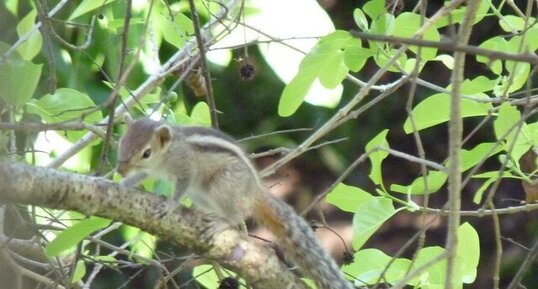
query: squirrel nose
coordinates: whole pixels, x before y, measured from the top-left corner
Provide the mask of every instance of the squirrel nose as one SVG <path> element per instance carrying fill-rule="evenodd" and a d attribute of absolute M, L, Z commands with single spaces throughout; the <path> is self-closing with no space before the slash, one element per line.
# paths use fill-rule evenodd
<path fill-rule="evenodd" d="M 123 161 L 118 161 L 117 163 L 116 170 L 120 175 L 124 177 L 128 174 L 129 170 L 129 167 L 127 166 L 127 162 Z"/>

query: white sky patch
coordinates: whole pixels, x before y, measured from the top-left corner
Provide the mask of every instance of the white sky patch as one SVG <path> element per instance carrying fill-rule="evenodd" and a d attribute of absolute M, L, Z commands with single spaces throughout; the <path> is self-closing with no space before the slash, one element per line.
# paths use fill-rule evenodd
<path fill-rule="evenodd" d="M 273 70 L 284 83 L 288 84 L 298 72 L 300 62 L 304 58 L 304 54 L 284 45 L 288 44 L 306 53 L 317 43 L 319 37 L 325 36 L 335 30 L 334 25 L 328 15 L 315 0 L 256 0 L 246 2 L 246 11 L 252 11 L 246 17 L 245 22 L 249 27 L 239 26 L 230 34 L 216 44 L 211 48 L 236 47 L 255 41 L 266 42 L 257 44 L 263 56 Z M 341 85 L 333 89 L 324 88 L 317 80 L 310 89 L 305 99 L 309 103 L 320 106 L 335 107 L 339 102 L 343 89 Z M 208 54 L 208 60 L 223 65 L 221 54 L 219 59 L 215 58 L 213 52 Z M 216 50 L 215 53 L 223 54 L 222 50 Z"/>

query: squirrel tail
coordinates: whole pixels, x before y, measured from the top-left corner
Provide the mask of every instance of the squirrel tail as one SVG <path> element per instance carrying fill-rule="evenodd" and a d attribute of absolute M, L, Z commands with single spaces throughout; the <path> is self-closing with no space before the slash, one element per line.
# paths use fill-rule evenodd
<path fill-rule="evenodd" d="M 278 244 L 282 247 L 287 256 L 316 282 L 318 289 L 353 289 L 352 285 L 349 281 L 345 280 L 340 269 L 329 254 L 322 248 L 312 229 L 305 220 L 301 217 L 287 204 L 273 196 L 269 195 L 263 201 L 259 202 L 253 213 L 253 217 L 259 222 L 267 227 L 275 236 L 278 240 Z"/>

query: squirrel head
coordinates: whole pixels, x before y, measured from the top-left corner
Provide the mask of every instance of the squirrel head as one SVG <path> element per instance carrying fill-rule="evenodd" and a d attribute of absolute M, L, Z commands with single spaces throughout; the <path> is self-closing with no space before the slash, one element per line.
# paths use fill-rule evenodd
<path fill-rule="evenodd" d="M 121 139 L 119 143 L 117 165 L 116 169 L 119 174 L 126 177 L 130 172 L 151 170 L 157 168 L 162 160 L 162 156 L 167 150 L 172 139 L 172 129 L 169 125 L 149 119 L 145 118 L 130 122 L 126 122 L 129 126 L 127 132 Z"/>

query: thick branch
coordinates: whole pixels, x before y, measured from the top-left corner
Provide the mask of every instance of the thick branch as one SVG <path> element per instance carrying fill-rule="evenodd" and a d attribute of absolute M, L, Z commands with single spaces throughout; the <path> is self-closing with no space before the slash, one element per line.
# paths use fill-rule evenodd
<path fill-rule="evenodd" d="M 292 284 L 297 284 L 292 288 L 306 288 L 303 282 L 288 270 L 267 247 L 248 242 L 239 231 L 231 229 L 219 222 L 195 211 L 182 207 L 172 212 L 168 212 L 163 215 L 156 213 L 165 200 L 157 196 L 135 189 L 128 189 L 106 179 L 62 172 L 52 169 L 35 167 L 22 164 L 1 164 L 0 169 L 0 200 L 60 209 L 75 210 L 85 214 L 105 217 L 131 225 L 202 254 L 209 259 L 216 260 L 224 266 L 238 273 L 255 288 L 287 288 Z M 208 229 L 216 229 L 213 235 L 207 236 Z"/>

